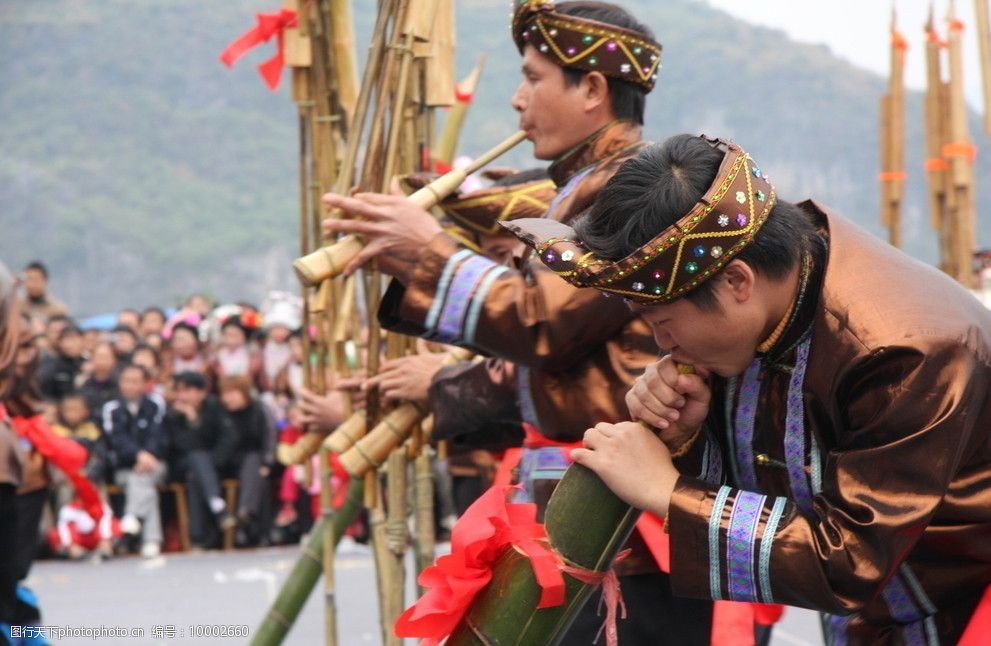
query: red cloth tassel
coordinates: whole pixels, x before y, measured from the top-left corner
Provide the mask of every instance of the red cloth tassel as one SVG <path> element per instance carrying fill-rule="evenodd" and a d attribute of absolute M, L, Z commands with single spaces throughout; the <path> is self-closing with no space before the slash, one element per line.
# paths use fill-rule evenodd
<path fill-rule="evenodd" d="M 30 417 L 10 417 L 16 435 L 28 440 L 35 449 L 50 463 L 65 473 L 73 485 L 85 511 L 97 522 L 103 517 L 103 507 L 97 488 L 81 471 L 85 465 L 88 455 L 86 449 L 72 439 L 58 436 L 41 415 Z M 4 418 L 7 411 L 0 406 L 0 419 Z"/>
<path fill-rule="evenodd" d="M 593 643 L 597 643 L 601 634 L 605 632 L 607 646 L 618 646 L 618 633 L 616 625 L 617 616 L 625 619 L 627 615 L 626 605 L 621 593 L 619 579 L 613 567 L 605 572 L 587 570 L 562 564 L 561 570 L 585 584 L 597 587 L 601 585 L 602 589 L 602 595 L 600 599 L 599 611 L 601 615 L 602 604 L 606 605 L 606 617 Z M 630 550 L 626 549 L 619 553 L 614 560 L 613 565 L 629 555 Z"/>
<path fill-rule="evenodd" d="M 267 14 L 262 13 L 256 14 L 257 26 L 249 30 L 237 39 L 229 44 L 220 55 L 220 59 L 226 66 L 230 67 L 248 51 L 262 43 L 270 40 L 274 35 L 277 39 L 277 50 L 273 57 L 258 66 L 258 70 L 263 79 L 272 91 L 278 88 L 284 64 L 284 54 L 283 50 L 284 30 L 297 25 L 297 15 L 295 11 L 288 9 L 282 9 L 278 12 Z"/>

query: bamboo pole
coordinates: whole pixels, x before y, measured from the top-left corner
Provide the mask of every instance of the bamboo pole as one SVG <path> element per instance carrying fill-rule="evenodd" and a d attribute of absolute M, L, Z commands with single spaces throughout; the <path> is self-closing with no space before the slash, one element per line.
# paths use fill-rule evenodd
<path fill-rule="evenodd" d="M 896 247 L 901 247 L 901 210 L 904 197 L 905 174 L 904 159 L 904 131 L 905 121 L 904 66 L 907 47 L 907 42 L 897 29 L 895 9 L 892 9 L 890 33 L 890 73 L 888 94 L 881 99 L 881 171 L 880 176 L 882 200 L 882 222 L 889 230 L 889 242 Z"/>
<path fill-rule="evenodd" d="M 478 58 L 472 71 L 456 85 L 456 101 L 447 114 L 442 131 L 438 139 L 434 154 L 435 159 L 449 165 L 453 162 L 457 150 L 457 146 L 469 107 L 473 99 L 487 58 L 482 54 Z"/>
<path fill-rule="evenodd" d="M 334 62 L 333 69 L 336 79 L 336 86 L 340 103 L 350 125 L 356 111 L 359 91 L 357 56 L 353 14 L 351 0 L 331 0 L 328 4 L 330 59 Z"/>
<path fill-rule="evenodd" d="M 935 27 L 932 4 L 925 27 L 926 37 L 926 56 L 927 86 L 924 106 L 926 159 L 925 166 L 927 182 L 931 225 L 938 235 L 940 254 L 940 269 L 949 275 L 956 275 L 956 261 L 954 233 L 948 211 L 948 164 L 942 154 L 943 147 L 948 141 L 946 106 L 946 88 L 943 79 L 941 64 L 943 42 Z"/>
<path fill-rule="evenodd" d="M 974 0 L 975 8 L 975 28 L 977 32 L 978 39 L 984 103 L 984 126 L 987 134 L 991 136 L 991 20 L 989 20 L 989 0 Z"/>
<path fill-rule="evenodd" d="M 957 241 L 955 278 L 967 288 L 973 286 L 973 253 L 975 248 L 974 223 L 973 162 L 972 152 L 974 148 L 971 140 L 967 121 L 968 113 L 965 97 L 963 62 L 963 24 L 956 16 L 955 0 L 950 0 L 947 18 L 949 25 L 948 42 L 949 64 L 949 128 L 950 142 L 944 147 L 944 156 L 949 160 L 952 199 L 951 204 L 952 219 Z"/>
<path fill-rule="evenodd" d="M 325 520 L 321 519 L 311 530 L 309 537 L 296 563 L 258 628 L 254 631 L 250 644 L 254 646 L 275 646 L 282 643 L 297 617 L 319 577 L 321 571 L 324 546 Z M 354 480 L 349 486 L 344 503 L 334 517 L 328 532 L 334 537 L 334 546 L 360 511 L 363 495 L 363 484 L 361 480 Z"/>

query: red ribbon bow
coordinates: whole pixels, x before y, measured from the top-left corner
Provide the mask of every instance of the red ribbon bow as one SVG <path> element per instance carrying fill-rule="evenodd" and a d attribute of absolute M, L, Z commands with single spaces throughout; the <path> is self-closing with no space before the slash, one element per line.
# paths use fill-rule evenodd
<path fill-rule="evenodd" d="M 596 572 L 564 564 L 558 554 L 547 546 L 547 534 L 544 526 L 536 521 L 536 505 L 509 503 L 506 498 L 516 487 L 504 485 L 492 487 L 469 507 L 452 530 L 451 553 L 439 558 L 435 564 L 425 569 L 418 578 L 418 583 L 429 590 L 399 617 L 395 625 L 395 634 L 400 637 L 421 637 L 421 646 L 435 646 L 455 629 L 475 597 L 491 581 L 494 563 L 506 549 L 513 548 L 522 552 L 529 560 L 541 592 L 537 609 L 559 606 L 565 602 L 565 584 L 562 572 L 590 585 L 603 585 L 602 601 L 607 607 L 607 615 L 602 628 L 606 633 L 607 645 L 614 646 L 617 642 L 615 621 L 619 610 L 625 618 L 626 610 L 619 589 L 619 583 L 614 571 Z M 625 556 L 625 552 L 618 556 L 617 561 Z"/>
<path fill-rule="evenodd" d="M 297 13 L 289 9 L 282 9 L 278 12 L 267 14 L 262 13 L 256 14 L 258 25 L 248 31 L 227 46 L 221 54 L 220 59 L 224 64 L 230 67 L 248 51 L 261 43 L 269 41 L 273 36 L 277 36 L 277 51 L 273 57 L 258 66 L 258 71 L 270 89 L 274 90 L 278 88 L 284 63 L 284 57 L 283 46 L 285 29 L 296 26 L 297 22 Z"/>
<path fill-rule="evenodd" d="M 506 498 L 514 488 L 509 486 L 491 488 L 471 505 L 452 530 L 451 553 L 437 559 L 436 564 L 425 568 L 418 578 L 418 583 L 429 590 L 399 617 L 395 625 L 395 635 L 402 637 L 422 637 L 424 646 L 437 644 L 453 631 L 476 595 L 491 580 L 494 562 L 511 545 L 522 551 L 530 560 L 536 579 L 542 590 L 538 609 L 562 604 L 565 597 L 564 579 L 558 568 L 558 557 L 540 542 L 548 537 L 543 525 L 536 521 L 536 505 L 508 503 Z"/>

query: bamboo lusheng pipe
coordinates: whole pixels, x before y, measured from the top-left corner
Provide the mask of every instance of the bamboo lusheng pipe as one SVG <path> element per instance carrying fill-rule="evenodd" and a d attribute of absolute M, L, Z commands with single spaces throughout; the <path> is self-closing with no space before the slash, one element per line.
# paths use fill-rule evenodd
<path fill-rule="evenodd" d="M 435 532 L 433 475 L 432 470 L 432 452 L 429 446 L 423 446 L 414 459 L 414 515 L 416 531 L 415 536 L 415 563 L 417 572 L 421 572 L 434 561 L 436 537 Z M 420 587 L 420 593 L 424 593 L 424 588 Z"/>
<path fill-rule="evenodd" d="M 340 455 L 340 462 L 343 468 L 355 478 L 379 467 L 393 450 L 408 438 L 415 425 L 424 420 L 426 414 L 419 406 L 406 402 L 393 409 L 370 431 L 363 436 L 349 449 Z M 472 356 L 472 352 L 456 347 L 448 353 L 443 362 L 445 366 L 467 360 Z"/>
<path fill-rule="evenodd" d="M 357 235 L 348 235 L 341 238 L 334 244 L 320 249 L 293 262 L 293 266 L 300 281 L 305 285 L 315 285 L 329 278 L 339 275 L 347 264 L 357 255 L 364 245 Z M 413 193 L 408 198 L 425 210 L 429 210 L 457 189 L 469 175 L 476 172 L 526 139 L 526 132 L 519 131 L 479 157 L 464 169 L 454 169 Z"/>
<path fill-rule="evenodd" d="M 458 97 L 455 105 L 451 107 L 447 114 L 442 131 L 435 146 L 434 155 L 435 159 L 450 165 L 453 161 L 464 122 L 473 96 L 477 88 L 486 59 L 483 53 L 478 58 L 472 71 L 456 85 Z"/>
<path fill-rule="evenodd" d="M 974 225 L 973 163 L 964 150 L 972 144 L 968 128 L 968 109 L 965 99 L 963 61 L 963 25 L 956 18 L 955 2 L 951 0 L 947 20 L 950 25 L 948 37 L 949 81 L 949 150 L 943 150 L 949 164 L 951 217 L 956 234 L 956 280 L 969 289 L 973 283 L 973 254 L 975 246 Z"/>
<path fill-rule="evenodd" d="M 940 269 L 950 275 L 955 275 L 955 237 L 948 214 L 948 165 L 942 156 L 942 147 L 948 140 L 946 104 L 946 86 L 942 79 L 940 40 L 935 28 L 931 6 L 925 29 L 927 36 L 925 48 L 926 58 L 927 82 L 924 110 L 925 122 L 926 170 L 931 226 L 938 234 L 940 254 Z"/>
<path fill-rule="evenodd" d="M 323 538 L 324 531 L 328 526 L 322 518 L 313 528 L 300 556 L 258 629 L 253 632 L 251 646 L 274 646 L 281 644 L 297 617 L 318 579 L 322 568 Z M 364 483 L 359 479 L 350 482 L 344 504 L 336 512 L 332 521 L 329 525 L 332 531 L 335 546 L 360 511 L 363 494 Z"/>

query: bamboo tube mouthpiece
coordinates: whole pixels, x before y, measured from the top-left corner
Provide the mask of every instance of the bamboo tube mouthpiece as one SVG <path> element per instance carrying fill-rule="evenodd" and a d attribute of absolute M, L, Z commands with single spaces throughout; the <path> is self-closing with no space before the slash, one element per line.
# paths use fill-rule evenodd
<path fill-rule="evenodd" d="M 353 477 L 361 477 L 382 465 L 393 450 L 409 437 L 414 426 L 424 417 L 424 413 L 416 406 L 410 403 L 404 403 L 389 413 L 374 428 L 361 438 L 348 450 L 340 455 L 340 464 Z"/>
<path fill-rule="evenodd" d="M 333 244 L 321 248 L 293 262 L 293 267 L 301 283 L 305 286 L 314 286 L 324 281 L 338 276 L 363 247 L 362 241 L 356 235 L 347 235 Z M 526 139 L 526 132 L 519 131 L 476 159 L 464 169 L 454 169 L 413 193 L 409 199 L 424 209 L 430 209 L 456 190 L 467 177 L 493 161 Z"/>

